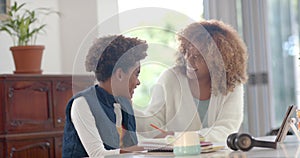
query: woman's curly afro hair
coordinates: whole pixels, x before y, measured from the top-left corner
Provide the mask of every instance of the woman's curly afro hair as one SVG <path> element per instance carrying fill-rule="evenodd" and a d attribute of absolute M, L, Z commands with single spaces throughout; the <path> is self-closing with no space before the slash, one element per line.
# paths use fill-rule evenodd
<path fill-rule="evenodd" d="M 191 24 L 186 27 L 183 31 L 178 34 L 179 46 L 179 52 L 177 60 L 177 64 L 182 71 L 184 75 L 186 71 L 185 61 L 183 57 L 186 52 L 187 47 L 191 46 L 191 45 L 197 48 L 205 60 L 210 72 L 211 81 L 212 85 L 212 93 L 216 94 L 220 92 L 225 95 L 230 91 L 233 91 L 236 85 L 246 82 L 248 78 L 247 71 L 247 67 L 248 55 L 246 46 L 242 39 L 239 36 L 235 29 L 221 21 L 215 20 L 204 20 L 206 21 L 196 22 Z"/>

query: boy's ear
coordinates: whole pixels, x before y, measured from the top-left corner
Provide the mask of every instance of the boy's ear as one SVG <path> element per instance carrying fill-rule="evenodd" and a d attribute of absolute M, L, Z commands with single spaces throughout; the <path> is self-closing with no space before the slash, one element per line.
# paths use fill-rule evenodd
<path fill-rule="evenodd" d="M 123 77 L 123 70 L 120 68 L 118 68 L 115 72 L 116 78 L 120 81 L 122 81 Z"/>

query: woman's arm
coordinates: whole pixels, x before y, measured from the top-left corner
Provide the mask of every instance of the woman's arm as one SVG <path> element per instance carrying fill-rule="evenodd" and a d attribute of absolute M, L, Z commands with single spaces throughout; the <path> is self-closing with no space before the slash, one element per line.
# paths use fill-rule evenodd
<path fill-rule="evenodd" d="M 240 85 L 235 88 L 233 92 L 229 93 L 228 96 L 223 96 L 223 99 L 220 99 L 220 95 L 219 98 L 215 100 L 212 104 L 217 104 L 215 105 L 211 105 L 215 107 L 207 114 L 210 115 L 214 115 L 215 118 L 209 118 L 211 119 L 215 119 L 209 123 L 210 127 L 199 130 L 199 133 L 204 136 L 207 140 L 217 142 L 222 142 L 226 141 L 228 135 L 234 132 L 238 132 L 239 129 L 243 120 L 244 112 L 244 99 L 243 85 Z M 217 109 L 220 108 L 222 109 Z"/>
<path fill-rule="evenodd" d="M 160 134 L 160 132 L 156 129 L 150 126 L 150 124 L 153 124 L 161 128 L 164 127 L 165 123 L 165 101 L 164 92 L 162 86 L 157 84 L 153 88 L 151 94 L 151 99 L 147 108 L 143 111 L 135 109 L 135 114 L 137 129 L 137 133 L 143 136 L 143 137 L 152 138 Z"/>

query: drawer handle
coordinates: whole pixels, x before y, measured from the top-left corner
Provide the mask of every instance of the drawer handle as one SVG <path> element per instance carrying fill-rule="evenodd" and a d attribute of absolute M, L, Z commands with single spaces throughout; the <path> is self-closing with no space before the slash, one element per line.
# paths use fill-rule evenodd
<path fill-rule="evenodd" d="M 25 150 L 36 147 L 39 147 L 43 149 L 43 150 L 47 150 L 45 149 L 50 148 L 50 143 L 48 142 L 40 142 L 42 143 L 32 144 L 19 148 L 20 149 L 17 149 L 14 147 L 11 148 L 11 151 L 9 155 L 10 155 L 10 158 L 13 158 L 14 153 L 17 152 Z"/>

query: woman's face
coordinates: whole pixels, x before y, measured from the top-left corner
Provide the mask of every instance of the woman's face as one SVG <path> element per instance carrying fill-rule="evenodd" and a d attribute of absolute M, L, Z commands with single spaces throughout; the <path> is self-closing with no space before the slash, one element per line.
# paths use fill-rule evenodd
<path fill-rule="evenodd" d="M 186 48 L 186 51 L 184 55 L 184 59 L 186 60 L 186 75 L 191 79 L 200 79 L 206 77 L 207 77 L 210 75 L 209 72 L 207 65 L 204 58 L 203 57 L 195 47 L 194 47 L 191 46 Z"/>

